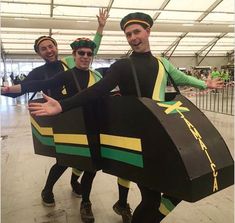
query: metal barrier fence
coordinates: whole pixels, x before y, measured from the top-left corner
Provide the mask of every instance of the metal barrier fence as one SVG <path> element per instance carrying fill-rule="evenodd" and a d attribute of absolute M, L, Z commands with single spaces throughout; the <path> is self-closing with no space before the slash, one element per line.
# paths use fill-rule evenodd
<path fill-rule="evenodd" d="M 213 90 L 209 89 L 201 91 L 201 90 L 196 89 L 195 92 L 187 93 L 182 93 L 187 97 L 195 97 L 194 100 L 195 105 L 200 109 L 203 110 L 215 112 L 230 115 L 234 115 L 234 81 L 233 81 L 226 83 L 224 88 L 222 89 L 217 89 Z"/>

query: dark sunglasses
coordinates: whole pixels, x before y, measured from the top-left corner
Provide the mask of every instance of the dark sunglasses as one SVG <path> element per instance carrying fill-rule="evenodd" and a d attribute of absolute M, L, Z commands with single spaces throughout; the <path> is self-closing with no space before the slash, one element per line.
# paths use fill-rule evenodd
<path fill-rule="evenodd" d="M 93 56 L 93 52 L 77 51 L 77 54 L 81 56 L 85 56 L 85 54 L 89 57 Z"/>

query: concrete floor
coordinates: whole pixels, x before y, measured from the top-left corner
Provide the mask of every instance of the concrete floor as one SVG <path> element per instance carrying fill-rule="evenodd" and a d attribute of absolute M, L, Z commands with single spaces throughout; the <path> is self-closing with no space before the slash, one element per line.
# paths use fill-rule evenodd
<path fill-rule="evenodd" d="M 51 208 L 45 207 L 41 204 L 41 199 L 40 194 L 43 187 L 50 168 L 56 161 L 52 158 L 36 155 L 34 154 L 31 133 L 28 111 L 25 104 L 25 97 L 23 96 L 18 100 L 9 98 L 1 97 L 1 168 L 1 223 L 81 223 L 79 212 L 80 204 L 80 199 L 73 196 L 69 184 L 71 169 L 68 169 L 54 187 L 54 193 L 56 201 L 56 206 Z M 234 223 L 234 185 L 230 187 L 199 201 L 194 203 L 182 202 L 178 205 L 176 209 L 165 218 L 162 223 Z M 105 174 L 100 171 L 94 181 L 93 188 L 91 195 L 91 200 L 93 204 L 93 210 L 95 217 L 97 223 L 122 223 L 121 218 L 113 212 L 112 206 L 116 201 L 118 197 L 116 182 L 116 177 Z M 206 112 L 206 114 L 216 127 L 224 138 L 233 156 L 234 142 L 234 117 L 227 115 Z M 133 210 L 140 201 L 140 195 L 138 189 L 133 182 L 129 194 L 129 202 Z"/>

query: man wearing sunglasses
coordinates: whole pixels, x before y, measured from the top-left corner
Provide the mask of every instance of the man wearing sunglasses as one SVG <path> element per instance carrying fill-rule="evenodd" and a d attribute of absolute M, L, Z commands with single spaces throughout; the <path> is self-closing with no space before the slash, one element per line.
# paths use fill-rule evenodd
<path fill-rule="evenodd" d="M 210 88 L 223 88 L 223 82 L 218 79 L 202 81 L 187 75 L 178 70 L 165 58 L 155 58 L 152 54 L 150 48 L 149 38 L 153 21 L 149 15 L 139 12 L 134 13 L 130 13 L 122 19 L 120 25 L 126 37 L 127 41 L 134 52 L 130 56 L 131 60 L 136 71 L 137 81 L 139 82 L 140 90 L 142 97 L 152 98 L 153 100 L 160 101 L 164 101 L 165 90 L 166 88 L 168 73 L 177 85 L 188 85 L 203 89 Z M 135 79 L 133 76 L 132 67 L 129 59 L 122 59 L 112 64 L 104 78 L 96 84 L 71 98 L 66 99 L 59 102 L 45 95 L 44 96 L 47 101 L 46 103 L 33 103 L 29 105 L 29 109 L 33 115 L 43 116 L 54 115 L 67 110 L 84 105 L 92 100 L 94 100 L 102 96 L 118 85 L 120 89 L 120 93 L 124 96 L 133 95 L 138 95 L 135 85 Z M 164 216 L 160 215 L 159 210 L 161 199 L 161 195 L 160 191 L 157 191 L 138 183 L 138 186 L 141 192 L 142 198 L 141 202 L 135 210 L 133 214 L 132 223 L 159 223 Z M 164 71 L 163 66 L 166 67 Z"/>
<path fill-rule="evenodd" d="M 96 46 L 95 42 L 87 38 L 79 38 L 70 44 L 72 49 L 72 53 L 75 63 L 75 67 L 69 70 L 62 72 L 47 80 L 31 81 L 21 83 L 8 88 L 6 92 L 13 92 L 23 94 L 27 92 L 33 92 L 42 90 L 44 91 L 48 89 L 52 90 L 62 86 L 64 86 L 68 96 L 72 96 L 83 89 L 89 87 L 99 81 L 102 77 L 98 71 L 89 69 L 90 64 L 92 60 L 95 50 Z M 93 180 L 97 172 L 89 172 L 85 171 L 82 178 L 81 182 L 82 190 L 82 200 L 80 210 L 82 221 L 86 223 L 90 223 L 94 222 L 94 216 L 92 211 L 90 199 L 89 200 Z M 125 180 L 118 178 L 119 200 L 123 201 L 123 199 L 126 204 L 128 190 L 126 191 L 128 186 L 125 185 Z M 130 223 L 132 215 L 130 210 L 129 203 L 126 208 L 119 207 L 116 203 L 116 209 L 123 213 L 122 214 L 123 223 Z M 4 92 L 5 87 L 0 89 Z M 76 169 L 79 173 L 82 171 Z"/>
<path fill-rule="evenodd" d="M 49 36 L 42 36 L 35 40 L 34 49 L 37 54 L 43 59 L 45 60 L 45 64 L 32 70 L 24 80 L 22 84 L 27 86 L 31 83 L 36 83 L 32 87 L 32 92 L 36 92 L 43 89 L 43 92 L 48 94 L 50 91 L 50 96 L 56 99 L 60 99 L 65 98 L 77 93 L 77 89 L 74 88 L 74 81 L 72 80 L 69 81 L 69 77 L 65 77 L 66 82 L 67 80 L 67 85 L 58 85 L 52 81 L 54 84 L 48 88 L 43 85 L 43 79 L 44 80 L 50 80 L 49 83 L 51 83 L 51 78 L 55 77 L 59 73 L 65 71 L 70 67 L 70 68 L 74 67 L 74 61 L 72 56 L 68 57 L 63 60 L 58 60 L 58 50 L 57 43 L 55 39 Z M 106 9 L 99 9 L 99 15 L 97 15 L 98 25 L 97 31 L 93 41 L 89 41 L 93 43 L 93 47 L 84 48 L 85 52 L 87 50 L 89 51 L 82 56 L 74 53 L 74 58 L 79 57 L 78 62 L 82 63 L 81 64 L 81 69 L 88 69 L 92 56 L 97 54 L 98 50 L 101 40 L 103 31 L 106 21 L 108 17 L 108 13 Z M 67 168 L 66 166 L 62 166 L 57 163 L 55 163 L 51 168 L 44 188 L 41 193 L 42 201 L 45 206 L 54 206 L 55 204 L 54 196 L 53 192 L 53 188 L 55 184 L 65 171 Z M 79 176 L 83 173 L 79 170 L 73 168 L 70 182 L 74 196 L 81 197 L 81 186 L 78 180 Z M 10 88 L 6 91 L 1 91 L 2 95 L 12 97 L 18 97 L 26 92 L 20 91 L 21 85 L 15 85 L 11 87 L 19 90 L 11 92 Z M 35 87 L 42 80 L 42 85 Z M 87 87 L 85 81 L 83 87 Z M 97 80 L 101 77 L 98 75 Z"/>

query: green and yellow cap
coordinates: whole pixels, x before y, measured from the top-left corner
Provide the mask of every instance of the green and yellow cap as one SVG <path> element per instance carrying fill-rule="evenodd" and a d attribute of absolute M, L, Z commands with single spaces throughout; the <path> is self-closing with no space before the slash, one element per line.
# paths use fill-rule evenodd
<path fill-rule="evenodd" d="M 97 47 L 96 46 L 95 42 L 94 42 L 88 38 L 82 37 L 83 38 L 78 38 L 70 44 L 70 45 L 73 50 L 73 51 L 77 50 L 77 49 L 82 47 L 89 48 L 93 51 L 95 51 L 93 50 Z"/>
<path fill-rule="evenodd" d="M 131 13 L 127 15 L 121 20 L 120 25 L 121 29 L 124 30 L 125 30 L 126 27 L 131 24 L 137 24 L 135 23 L 143 25 L 147 27 L 152 27 L 153 23 L 153 19 L 147 14 L 140 12 L 134 12 L 136 13 Z"/>

